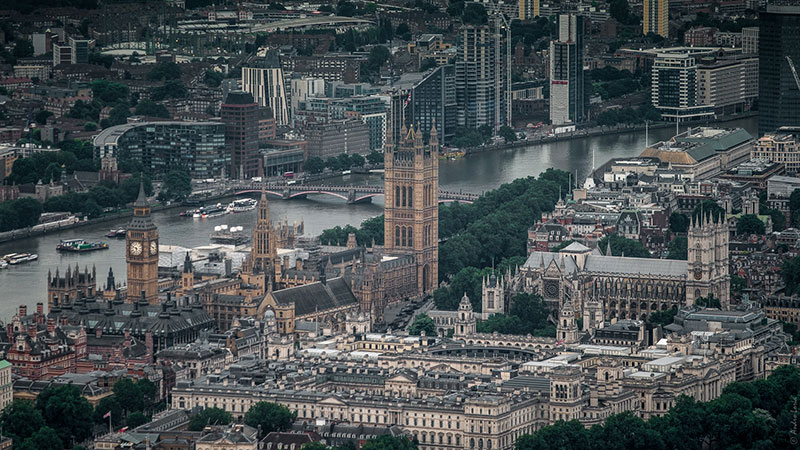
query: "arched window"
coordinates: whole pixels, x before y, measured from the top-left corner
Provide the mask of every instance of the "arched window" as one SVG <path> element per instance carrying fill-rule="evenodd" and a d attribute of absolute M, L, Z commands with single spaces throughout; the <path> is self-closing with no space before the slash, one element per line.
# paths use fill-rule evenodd
<path fill-rule="evenodd" d="M 408 201 L 407 206 L 409 207 L 413 207 L 413 187 L 408 187 Z"/>
<path fill-rule="evenodd" d="M 395 207 L 399 207 L 400 205 L 401 194 L 400 193 L 400 188 L 401 187 L 397 186 L 395 188 Z"/>
<path fill-rule="evenodd" d="M 406 228 L 404 227 L 402 227 L 401 232 L 402 239 L 401 244 L 403 247 L 407 246 L 407 241 Z"/>
<path fill-rule="evenodd" d="M 397 226 L 395 228 L 395 246 L 401 246 L 400 228 L 401 227 Z"/>
<path fill-rule="evenodd" d="M 695 261 L 698 265 L 699 264 L 702 262 L 701 249 L 700 243 L 697 243 L 695 249 Z"/>
<path fill-rule="evenodd" d="M 405 207 L 407 206 L 407 191 L 405 186 L 403 187 L 402 188 L 402 206 Z"/>
<path fill-rule="evenodd" d="M 414 228 L 410 227 L 408 229 L 408 245 L 409 247 L 413 247 L 413 229 Z"/>

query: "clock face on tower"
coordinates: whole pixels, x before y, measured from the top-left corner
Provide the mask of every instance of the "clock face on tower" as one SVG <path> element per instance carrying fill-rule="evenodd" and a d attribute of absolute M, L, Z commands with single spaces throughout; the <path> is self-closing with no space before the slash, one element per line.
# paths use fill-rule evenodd
<path fill-rule="evenodd" d="M 150 255 L 156 255 L 158 252 L 158 246 L 157 242 L 153 241 L 151 242 L 150 243 Z"/>
<path fill-rule="evenodd" d="M 694 274 L 694 278 L 697 280 L 703 279 L 702 278 L 702 271 L 700 270 L 695 270 Z"/>
<path fill-rule="evenodd" d="M 137 241 L 135 241 L 130 243 L 130 254 L 136 256 L 140 255 L 142 252 L 142 243 Z"/>

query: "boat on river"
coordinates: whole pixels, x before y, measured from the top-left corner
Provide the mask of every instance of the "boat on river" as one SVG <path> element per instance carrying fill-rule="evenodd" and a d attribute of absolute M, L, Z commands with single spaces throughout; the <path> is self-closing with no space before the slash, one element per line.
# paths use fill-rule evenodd
<path fill-rule="evenodd" d="M 210 236 L 211 242 L 226 245 L 243 245 L 250 241 L 250 238 L 247 234 L 243 233 L 243 227 L 239 226 L 229 227 L 226 225 L 214 226 L 214 232 Z"/>
<path fill-rule="evenodd" d="M 104 250 L 110 247 L 104 242 L 89 242 L 83 239 L 70 239 L 68 240 L 61 240 L 59 244 L 57 245 L 56 250 L 60 252 L 75 252 L 79 253 L 88 252 L 99 250 Z"/>
<path fill-rule="evenodd" d="M 19 253 L 21 254 L 13 254 L 7 262 L 11 265 L 17 265 L 26 263 L 34 261 L 38 259 L 38 254 Z"/>

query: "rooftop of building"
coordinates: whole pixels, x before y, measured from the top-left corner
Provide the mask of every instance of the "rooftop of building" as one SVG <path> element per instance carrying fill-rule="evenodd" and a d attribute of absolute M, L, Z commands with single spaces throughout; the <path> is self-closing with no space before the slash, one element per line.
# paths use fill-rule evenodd
<path fill-rule="evenodd" d="M 725 129 L 702 127 L 690 129 L 666 141 L 662 141 L 646 148 L 640 156 L 658 158 L 662 163 L 681 164 L 695 164 L 711 157 L 720 152 L 724 152 L 751 141 L 753 137 L 745 130 L 741 128 L 731 129 Z"/>
<path fill-rule="evenodd" d="M 109 145 L 117 145 L 120 138 L 127 132 L 135 128 L 150 126 L 188 126 L 193 127 L 217 125 L 224 126 L 223 122 L 215 122 L 211 121 L 197 122 L 167 121 L 160 121 L 156 122 L 142 122 L 130 123 L 109 127 L 102 130 L 93 140 L 94 147 L 103 147 Z"/>

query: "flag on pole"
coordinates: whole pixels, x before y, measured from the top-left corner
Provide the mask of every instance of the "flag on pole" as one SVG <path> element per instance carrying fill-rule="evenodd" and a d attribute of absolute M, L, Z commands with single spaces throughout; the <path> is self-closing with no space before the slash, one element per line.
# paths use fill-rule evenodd
<path fill-rule="evenodd" d="M 111 416 L 111 411 L 108 411 L 103 417 L 104 419 L 112 417 Z"/>

